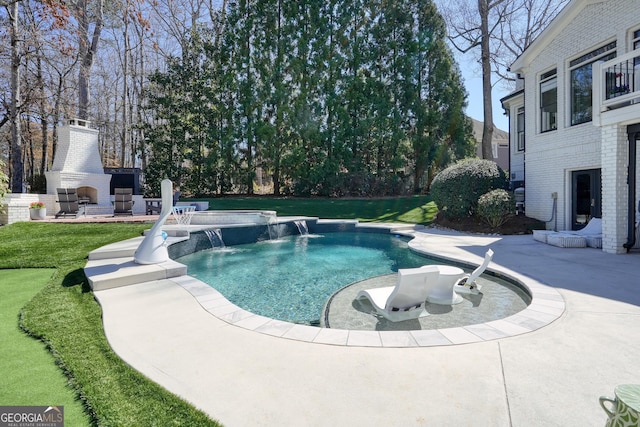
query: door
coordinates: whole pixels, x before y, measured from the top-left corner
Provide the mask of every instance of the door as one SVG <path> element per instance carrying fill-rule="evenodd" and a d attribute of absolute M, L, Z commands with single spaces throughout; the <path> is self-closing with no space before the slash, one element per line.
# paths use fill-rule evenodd
<path fill-rule="evenodd" d="M 601 218 L 602 214 L 601 207 L 601 169 L 592 169 L 572 172 L 572 230 L 578 230 L 584 227 L 592 217 L 596 217 Z"/>

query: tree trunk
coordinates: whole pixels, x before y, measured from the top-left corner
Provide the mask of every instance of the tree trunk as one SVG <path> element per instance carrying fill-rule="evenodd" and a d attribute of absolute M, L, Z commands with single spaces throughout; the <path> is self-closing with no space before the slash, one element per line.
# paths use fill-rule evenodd
<path fill-rule="evenodd" d="M 484 120 L 482 142 L 482 159 L 493 160 L 492 141 L 494 125 L 493 123 L 492 100 L 491 69 L 490 44 L 490 36 L 488 18 L 489 20 L 489 0 L 478 0 L 478 9 L 481 20 L 481 59 L 482 71 Z"/>
<path fill-rule="evenodd" d="M 103 24 L 103 0 L 98 0 L 96 7 L 96 19 L 93 33 L 91 43 L 89 43 L 89 17 L 86 0 L 83 0 L 78 3 L 78 7 L 76 11 L 79 28 L 79 45 L 80 65 L 78 79 L 78 118 L 88 121 L 88 111 L 90 100 L 90 93 L 89 89 L 91 69 L 97 50 Z"/>
<path fill-rule="evenodd" d="M 128 3 L 124 15 L 124 24 L 123 37 L 124 41 L 123 64 L 123 80 L 122 103 L 122 111 L 121 150 L 120 167 L 126 167 L 128 132 L 128 112 L 129 108 L 128 101 L 128 84 L 129 62 L 128 64 L 129 56 L 129 32 Z"/>
<path fill-rule="evenodd" d="M 19 25 L 18 21 L 19 17 L 19 2 L 17 1 L 11 5 L 11 9 L 7 8 L 9 12 L 11 31 L 11 99 L 9 108 L 10 112 L 11 136 L 11 184 L 10 188 L 13 193 L 21 193 L 23 189 L 23 165 L 22 161 L 23 154 L 22 145 L 20 137 L 20 116 L 19 112 L 20 106 L 20 62 Z"/>
<path fill-rule="evenodd" d="M 39 107 L 40 111 L 40 124 L 42 136 L 42 155 L 38 173 L 38 175 L 44 176 L 45 171 L 47 170 L 49 157 L 48 156 L 49 137 L 48 132 L 48 116 L 46 110 L 45 85 L 42 70 L 42 61 L 39 55 L 36 60 L 37 62 L 37 78 L 40 95 Z"/>

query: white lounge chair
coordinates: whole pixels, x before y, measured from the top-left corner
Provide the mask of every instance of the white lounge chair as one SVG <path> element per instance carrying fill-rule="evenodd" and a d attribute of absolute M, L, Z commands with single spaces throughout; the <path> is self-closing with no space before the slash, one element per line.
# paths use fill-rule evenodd
<path fill-rule="evenodd" d="M 462 294 L 477 294 L 481 292 L 482 286 L 476 283 L 476 279 L 484 272 L 491 261 L 494 253 L 490 248 L 486 253 L 483 263 L 479 266 L 469 275 L 463 278 L 458 282 L 454 288 L 455 291 Z"/>
<path fill-rule="evenodd" d="M 587 242 L 587 246 L 594 248 L 602 248 L 602 218 L 592 218 L 585 227 L 579 230 L 573 232 L 573 234 L 579 235 L 585 237 Z"/>
<path fill-rule="evenodd" d="M 357 294 L 356 299 L 366 298 L 370 301 L 376 313 L 393 322 L 408 320 L 426 316 L 428 315 L 424 307 L 428 291 L 428 283 L 435 282 L 438 278 L 439 274 L 437 266 L 429 266 L 424 268 L 398 269 L 397 282 L 395 286 L 386 287 L 362 290 Z"/>
<path fill-rule="evenodd" d="M 565 248 L 582 248 L 587 247 L 587 240 L 585 237 L 574 234 L 569 232 L 564 231 L 562 232 L 556 232 L 548 235 L 546 241 L 547 244 L 558 247 Z"/>
<path fill-rule="evenodd" d="M 552 230 L 533 230 L 533 236 L 534 240 L 544 243 L 547 243 L 547 239 L 549 235 L 551 235 L 556 232 Z"/>
<path fill-rule="evenodd" d="M 585 247 L 602 248 L 602 220 L 599 218 L 592 218 L 586 226 L 582 229 L 574 231 L 570 230 L 558 232 L 550 232 L 546 237 L 546 243 L 554 246 L 566 248 L 581 248 Z"/>

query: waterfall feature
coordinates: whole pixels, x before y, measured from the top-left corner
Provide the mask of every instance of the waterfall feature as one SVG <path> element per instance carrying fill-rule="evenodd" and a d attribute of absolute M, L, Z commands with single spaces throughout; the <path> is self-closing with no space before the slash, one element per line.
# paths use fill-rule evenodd
<path fill-rule="evenodd" d="M 267 227 L 269 236 L 269 240 L 279 240 L 281 236 L 280 228 L 280 224 L 278 224 L 277 219 L 275 216 L 269 216 L 268 218 Z"/>
<path fill-rule="evenodd" d="M 219 229 L 208 229 L 204 231 L 209 240 L 210 243 L 212 248 L 220 247 L 221 248 L 225 248 L 225 244 L 223 240 L 222 235 L 221 229 L 217 228 Z"/>
<path fill-rule="evenodd" d="M 308 227 L 306 221 L 302 220 L 296 220 L 294 222 L 298 230 L 300 235 L 307 235 L 309 234 Z"/>

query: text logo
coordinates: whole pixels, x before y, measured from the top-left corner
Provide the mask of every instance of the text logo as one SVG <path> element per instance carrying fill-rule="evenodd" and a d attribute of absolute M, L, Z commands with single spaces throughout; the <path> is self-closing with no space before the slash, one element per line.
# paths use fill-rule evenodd
<path fill-rule="evenodd" d="M 64 406 L 0 406 L 0 427 L 64 427 Z"/>

